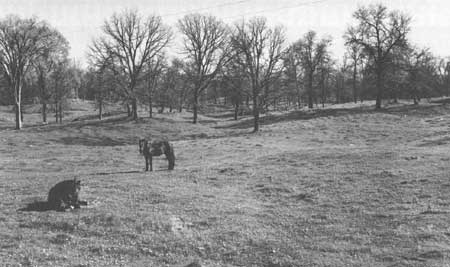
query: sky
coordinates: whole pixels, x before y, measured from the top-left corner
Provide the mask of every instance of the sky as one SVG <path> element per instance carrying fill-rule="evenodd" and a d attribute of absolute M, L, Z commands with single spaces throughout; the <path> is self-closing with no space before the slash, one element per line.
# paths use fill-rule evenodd
<path fill-rule="evenodd" d="M 331 48 L 334 58 L 339 59 L 343 57 L 345 50 L 344 42 L 342 37 L 349 26 L 355 24 L 352 14 L 360 6 L 381 3 L 387 6 L 389 10 L 401 10 L 412 17 L 410 38 L 411 42 L 419 47 L 426 47 L 437 56 L 450 56 L 450 1 L 446 0 L 297 0 L 193 0 L 189 1 L 177 0 L 0 0 L 0 19 L 10 14 L 16 14 L 23 18 L 34 16 L 46 21 L 62 33 L 71 44 L 70 57 L 75 59 L 84 67 L 87 63 L 86 54 L 89 46 L 93 39 L 101 35 L 101 27 L 106 19 L 116 12 L 120 12 L 126 9 L 136 9 L 142 15 L 156 14 L 161 16 L 164 23 L 172 27 L 176 36 L 180 36 L 176 28 L 177 21 L 185 15 L 194 12 L 210 14 L 220 18 L 230 24 L 237 20 L 250 18 L 256 16 L 265 16 L 271 26 L 284 25 L 288 44 L 297 40 L 310 30 L 316 31 L 319 36 L 331 36 L 333 40 Z M 180 37 L 173 41 L 170 49 L 175 54 L 180 51 Z"/>

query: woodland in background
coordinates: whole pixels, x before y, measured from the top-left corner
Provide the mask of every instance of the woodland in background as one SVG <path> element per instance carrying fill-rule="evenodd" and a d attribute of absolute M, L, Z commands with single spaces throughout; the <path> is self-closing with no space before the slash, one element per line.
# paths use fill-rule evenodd
<path fill-rule="evenodd" d="M 331 103 L 360 102 L 367 100 L 376 100 L 375 109 L 382 108 L 383 99 L 394 103 L 401 99 L 412 99 L 416 105 L 424 98 L 450 96 L 450 59 L 435 56 L 427 49 L 411 43 L 408 38 L 411 18 L 397 10 L 390 11 L 381 4 L 358 8 L 353 14 L 354 20 L 344 35 L 347 52 L 340 58 L 333 58 L 330 52 L 331 38 L 309 31 L 292 44 L 287 43 L 283 26 L 271 27 L 264 17 L 257 17 L 228 25 L 214 16 L 199 14 L 189 14 L 179 20 L 176 29 L 172 29 L 163 23 L 161 17 L 140 15 L 137 11 L 126 11 L 113 15 L 104 22 L 101 35 L 93 41 L 88 49 L 89 65 L 85 69 L 68 57 L 69 44 L 62 34 L 44 21 L 8 16 L 0 21 L 0 105 L 13 105 L 16 116 L 16 129 L 21 129 L 23 120 L 22 104 L 40 103 L 43 123 L 48 121 L 48 113 L 53 113 L 56 121 L 62 123 L 66 99 L 71 98 L 94 100 L 97 104 L 98 118 L 102 120 L 103 107 L 106 102 L 120 102 L 131 117 L 138 120 L 138 109 L 146 105 L 150 118 L 154 109 L 160 112 L 189 110 L 193 112 L 193 123 L 198 121 L 197 115 L 205 104 L 210 103 L 233 106 L 235 119 L 244 114 L 252 114 L 254 118 L 254 131 L 259 131 L 259 114 L 272 110 L 285 110 L 307 106 L 311 108 Z M 171 43 L 176 34 L 183 37 L 182 55 L 169 56 L 168 51 L 179 44 Z"/>

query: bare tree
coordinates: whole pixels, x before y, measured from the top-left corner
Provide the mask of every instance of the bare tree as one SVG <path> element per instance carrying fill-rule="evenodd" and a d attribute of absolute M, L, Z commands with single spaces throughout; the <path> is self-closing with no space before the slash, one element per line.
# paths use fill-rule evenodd
<path fill-rule="evenodd" d="M 211 82 L 220 70 L 227 58 L 227 44 L 229 43 L 228 32 L 226 25 L 215 17 L 197 14 L 191 14 L 186 16 L 178 21 L 178 28 L 184 36 L 184 52 L 186 53 L 192 67 L 191 72 L 191 76 L 193 80 L 193 123 L 197 123 L 197 116 L 199 103 L 198 102 L 200 94 L 209 86 Z"/>
<path fill-rule="evenodd" d="M 346 87 L 347 73 L 349 69 L 349 67 L 347 63 L 347 58 L 348 57 L 344 56 L 342 63 L 337 66 L 336 67 L 334 78 L 335 86 L 335 99 L 336 97 L 335 103 L 338 104 L 342 102 L 341 100 L 345 97 L 342 97 L 345 95 Z"/>
<path fill-rule="evenodd" d="M 295 97 L 296 104 L 299 109 L 301 107 L 301 103 L 303 87 L 303 82 L 304 72 L 302 66 L 301 68 L 301 63 L 300 59 L 296 53 L 295 48 L 292 44 L 291 46 L 287 48 L 284 54 L 283 60 L 285 76 L 285 80 L 286 86 L 291 93 L 288 96 L 288 101 L 290 101 L 290 96 Z"/>
<path fill-rule="evenodd" d="M 327 97 L 327 91 L 329 90 L 330 84 L 330 77 L 331 77 L 335 67 L 335 62 L 328 57 L 318 66 L 317 73 L 317 82 L 318 86 L 317 86 L 320 91 L 320 95 L 322 107 L 324 108 Z"/>
<path fill-rule="evenodd" d="M 283 53 L 282 47 L 284 43 L 285 39 L 284 33 L 282 27 L 269 28 L 266 18 L 261 17 L 251 19 L 247 22 L 236 23 L 234 33 L 232 39 L 232 45 L 237 54 L 235 58 L 241 65 L 245 73 L 251 84 L 251 94 L 253 105 L 254 127 L 253 132 L 259 131 L 260 121 L 259 122 L 260 110 L 260 98 L 264 88 L 270 84 L 281 72 L 282 66 L 281 61 Z"/>
<path fill-rule="evenodd" d="M 52 91 L 49 86 L 50 80 L 50 75 L 55 69 L 60 62 L 67 60 L 68 53 L 69 47 L 68 41 L 57 31 L 53 29 L 53 34 L 47 37 L 46 41 L 45 39 L 46 44 L 41 54 L 34 63 L 34 69 L 36 73 L 37 79 L 37 85 L 39 89 L 39 96 L 42 106 L 42 118 L 44 123 L 48 122 L 47 121 L 47 105 L 50 100 L 52 96 Z"/>
<path fill-rule="evenodd" d="M 93 95 L 96 103 L 96 107 L 98 110 L 98 119 L 101 120 L 103 119 L 103 113 L 105 105 L 105 101 L 109 95 L 110 97 L 117 87 L 116 78 L 113 72 L 109 69 L 105 67 L 106 68 L 100 68 L 96 69 L 90 68 L 86 74 L 87 82 L 89 89 Z"/>
<path fill-rule="evenodd" d="M 53 33 L 45 23 L 34 19 L 22 19 L 16 16 L 9 16 L 0 22 L 0 66 L 3 73 L 7 80 L 8 86 L 14 95 L 16 119 L 16 129 L 22 129 L 21 110 L 21 100 L 22 90 L 26 74 L 30 71 L 32 65 L 47 47 L 48 43 L 46 41 Z"/>
<path fill-rule="evenodd" d="M 420 100 L 423 96 L 428 95 L 432 95 L 429 93 L 427 94 L 426 91 L 431 91 L 433 86 L 436 82 L 434 80 L 434 75 L 436 72 L 433 55 L 426 49 L 410 48 L 408 57 L 406 59 L 406 70 L 408 74 L 407 78 L 408 82 L 408 90 L 411 97 L 416 105 L 420 102 Z"/>
<path fill-rule="evenodd" d="M 175 95 L 174 94 L 175 89 L 178 78 L 171 67 L 166 67 L 162 73 L 161 77 L 161 81 L 155 93 L 155 97 L 156 103 L 159 108 L 158 113 L 163 113 L 165 108 L 169 107 L 171 110 L 173 106 L 172 104 L 172 100 Z"/>
<path fill-rule="evenodd" d="M 441 58 L 437 64 L 438 64 L 437 68 L 439 80 L 441 85 L 441 96 L 446 96 L 447 98 L 450 94 L 450 59 L 446 58 Z"/>
<path fill-rule="evenodd" d="M 104 36 L 94 41 L 90 49 L 93 56 L 104 58 L 110 58 L 112 63 L 108 65 L 112 70 L 122 76 L 126 79 L 123 93 L 127 99 L 131 100 L 133 118 L 138 119 L 137 106 L 137 94 L 136 89 L 143 80 L 143 74 L 146 64 L 158 55 L 168 44 L 172 35 L 170 29 L 163 24 L 161 18 L 157 16 L 150 16 L 144 19 L 135 11 L 125 11 L 119 14 L 115 14 L 108 20 L 106 20 L 102 28 Z"/>
<path fill-rule="evenodd" d="M 376 95 L 376 109 L 380 109 L 383 96 L 384 78 L 386 66 L 389 62 L 388 58 L 392 50 L 396 47 L 403 47 L 407 45 L 407 35 L 410 30 L 409 24 L 411 20 L 408 16 L 395 11 L 388 13 L 387 8 L 380 4 L 378 5 L 371 5 L 368 7 L 360 7 L 353 15 L 359 24 L 355 27 L 350 27 L 344 37 L 347 45 L 352 45 L 356 44 L 362 48 L 365 54 L 373 60 L 377 92 Z"/>
<path fill-rule="evenodd" d="M 171 64 L 170 68 L 173 69 L 174 76 L 175 74 L 177 78 L 175 97 L 174 102 L 175 102 L 175 106 L 177 106 L 179 112 L 182 112 L 183 107 L 186 101 L 186 98 L 190 91 L 192 86 L 190 86 L 190 82 L 191 82 L 187 77 L 187 73 L 188 73 L 186 64 L 181 59 L 175 58 L 174 58 L 171 63 Z"/>
<path fill-rule="evenodd" d="M 313 89 L 313 85 L 314 79 L 315 74 L 318 69 L 329 56 L 327 49 L 332 40 L 325 38 L 317 41 L 316 35 L 317 35 L 314 31 L 310 31 L 305 34 L 303 38 L 299 40 L 293 45 L 294 51 L 299 59 L 304 70 L 306 83 L 306 89 L 308 97 L 308 107 L 313 109 L 313 101 L 315 97 L 315 93 Z"/>
<path fill-rule="evenodd" d="M 153 101 L 154 101 L 153 97 L 159 81 L 166 64 L 165 61 L 165 57 L 163 54 L 154 58 L 149 62 L 147 63 L 145 75 L 146 84 L 145 89 L 146 87 L 145 94 L 148 99 L 149 109 L 149 117 L 152 118 L 153 114 Z"/>
<path fill-rule="evenodd" d="M 66 60 L 58 62 L 54 68 L 50 75 L 50 84 L 53 88 L 54 94 L 53 92 L 53 97 L 55 104 L 55 114 L 56 122 L 62 123 L 63 115 L 63 108 L 64 102 L 70 93 L 73 88 L 74 76 L 73 69 L 70 61 L 66 59 Z"/>
<path fill-rule="evenodd" d="M 248 80 L 244 73 L 244 71 L 241 64 L 235 60 L 232 60 L 226 67 L 222 72 L 222 76 L 223 84 L 226 90 L 225 96 L 230 98 L 231 103 L 234 107 L 234 119 L 237 120 L 238 118 L 239 111 L 243 102 L 244 98 L 248 93 L 245 89 L 248 84 Z"/>
<path fill-rule="evenodd" d="M 364 60 L 364 54 L 363 54 L 360 46 L 356 44 L 352 44 L 348 46 L 347 47 L 348 52 L 347 57 L 351 60 L 352 74 L 352 87 L 353 99 L 354 103 L 357 103 L 359 93 L 358 92 L 357 80 L 358 76 L 358 68 L 362 63 L 363 58 Z"/>

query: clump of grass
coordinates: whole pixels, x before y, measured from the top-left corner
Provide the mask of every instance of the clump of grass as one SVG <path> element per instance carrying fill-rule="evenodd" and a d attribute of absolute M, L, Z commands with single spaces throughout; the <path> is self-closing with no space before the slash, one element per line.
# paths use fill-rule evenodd
<path fill-rule="evenodd" d="M 57 235 L 53 237 L 50 241 L 50 243 L 58 245 L 63 245 L 69 243 L 72 239 L 73 238 L 69 235 L 65 234 L 57 234 Z"/>
<path fill-rule="evenodd" d="M 85 225 L 90 226 L 99 226 L 107 228 L 120 227 L 122 224 L 120 217 L 114 214 L 108 214 L 103 213 L 99 214 L 86 216 L 81 217 L 80 219 Z"/>
<path fill-rule="evenodd" d="M 63 221 L 59 221 L 55 222 L 47 221 L 35 220 L 37 221 L 32 221 L 26 222 L 19 224 L 19 227 L 22 228 L 38 229 L 50 231 L 60 231 L 68 233 L 73 233 L 77 227 L 77 224 L 75 223 Z"/>

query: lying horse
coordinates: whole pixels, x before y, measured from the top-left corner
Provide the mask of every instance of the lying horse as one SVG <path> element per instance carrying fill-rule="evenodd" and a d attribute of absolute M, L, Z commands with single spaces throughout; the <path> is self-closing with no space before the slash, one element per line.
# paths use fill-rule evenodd
<path fill-rule="evenodd" d="M 87 205 L 87 202 L 79 200 L 79 192 L 81 188 L 81 181 L 76 179 L 63 181 L 58 183 L 50 189 L 48 195 L 47 204 L 49 209 L 60 211 L 64 211 L 67 209 L 78 209 L 82 205 Z"/>

